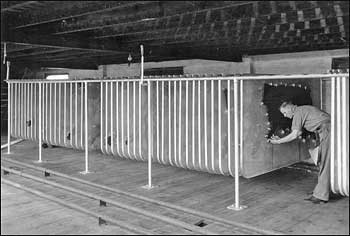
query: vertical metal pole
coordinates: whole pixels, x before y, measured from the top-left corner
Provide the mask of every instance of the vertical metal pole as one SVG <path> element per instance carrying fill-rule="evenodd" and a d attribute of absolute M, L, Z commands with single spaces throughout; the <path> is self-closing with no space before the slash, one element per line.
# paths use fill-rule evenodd
<path fill-rule="evenodd" d="M 17 118 L 18 98 L 18 94 L 17 92 L 19 87 L 18 84 L 15 83 L 14 86 L 14 101 L 12 109 L 14 110 L 14 134 L 17 135 L 18 129 Z"/>
<path fill-rule="evenodd" d="M 141 85 L 143 84 L 144 76 L 144 54 L 143 45 L 140 45 L 141 61 L 141 66 L 140 71 L 141 69 L 140 73 L 141 77 L 140 75 L 141 79 Z"/>
<path fill-rule="evenodd" d="M 320 82 L 320 109 L 323 109 L 323 80 L 321 77 Z"/>
<path fill-rule="evenodd" d="M 198 80 L 198 157 L 199 169 L 202 170 L 201 159 L 201 128 L 201 117 L 200 108 L 201 104 L 200 89 L 200 80 Z"/>
<path fill-rule="evenodd" d="M 239 145 L 240 149 L 240 159 L 239 157 L 240 164 L 239 168 L 242 169 L 243 165 L 243 126 L 244 128 L 243 123 L 243 90 L 244 92 L 243 88 L 244 80 L 240 80 L 240 103 L 239 101 L 240 107 L 240 125 L 239 129 L 240 135 L 240 141 Z"/>
<path fill-rule="evenodd" d="M 228 169 L 231 176 L 234 176 L 234 174 L 231 167 L 231 89 L 230 80 L 227 80 L 227 102 L 228 120 Z"/>
<path fill-rule="evenodd" d="M 8 143 L 8 150 L 7 154 L 10 154 L 10 146 L 11 128 L 11 115 L 10 113 L 12 109 L 11 108 L 11 103 L 10 105 L 11 97 L 10 99 L 11 93 L 10 89 L 11 85 L 8 81 L 9 79 L 10 61 L 7 61 L 7 70 L 6 77 L 8 88 L 8 112 L 7 110 L 8 116 L 8 131 L 7 135 Z M 6 48 L 6 44 L 4 47 Z"/>
<path fill-rule="evenodd" d="M 123 86 L 124 82 L 122 80 L 121 82 L 121 120 L 120 118 L 121 124 L 121 150 L 122 156 L 126 157 L 124 150 L 125 143 L 124 142 L 124 137 L 125 139 L 124 134 L 124 94 L 123 90 L 124 88 L 124 84 Z M 107 130 L 106 131 L 107 133 Z"/>
<path fill-rule="evenodd" d="M 111 100 L 110 107 L 111 105 L 110 110 L 111 110 L 110 113 L 111 130 L 111 151 L 113 155 L 115 155 L 114 148 L 114 142 L 113 135 L 114 137 L 113 126 L 114 119 L 113 114 L 113 106 L 114 102 L 113 95 L 113 82 L 110 82 L 111 86 L 110 87 L 110 97 L 111 95 L 110 102 Z"/>
<path fill-rule="evenodd" d="M 127 151 L 129 158 L 132 158 L 130 154 L 130 122 L 130 97 L 130 85 L 129 87 L 130 82 L 128 80 L 127 83 L 127 91 L 126 95 L 127 97 L 126 101 L 127 111 L 126 110 L 127 116 L 126 120 L 127 128 Z"/>
<path fill-rule="evenodd" d="M 105 117 L 104 115 L 105 121 L 105 134 L 104 139 L 105 149 L 107 154 L 111 154 L 110 149 L 109 150 L 107 141 L 108 135 L 108 82 L 105 82 L 105 107 L 104 105 L 105 111 Z"/>
<path fill-rule="evenodd" d="M 157 144 L 156 153 L 156 157 L 158 161 L 159 163 L 160 161 L 160 155 L 159 134 L 159 83 L 160 82 L 156 81 L 156 146 Z"/>
<path fill-rule="evenodd" d="M 52 136 L 52 115 L 51 117 L 52 111 L 52 83 L 48 84 L 50 85 L 50 91 L 49 102 L 50 100 L 49 107 L 49 132 L 50 130 L 49 135 L 50 133 L 49 138 L 48 142 L 51 143 L 53 143 Z"/>
<path fill-rule="evenodd" d="M 173 165 L 171 152 L 172 150 L 171 146 L 172 148 L 171 135 L 172 135 L 171 132 L 171 119 L 172 121 L 171 116 L 171 81 L 168 81 L 169 86 L 168 87 L 168 107 L 169 111 L 168 113 L 169 117 L 168 118 L 169 124 L 168 128 L 169 134 L 169 141 L 168 145 L 169 153 L 169 162 L 172 166 Z"/>
<path fill-rule="evenodd" d="M 42 83 L 39 82 L 38 84 L 39 88 L 39 100 L 38 105 L 39 103 L 39 120 L 38 124 L 39 142 L 39 158 L 38 162 L 42 162 L 42 115 L 41 117 L 42 109 L 42 103 L 43 105 L 42 97 Z"/>
<path fill-rule="evenodd" d="M 80 94 L 81 94 L 80 98 L 81 106 L 81 110 L 80 115 L 81 113 L 80 131 L 80 138 L 81 148 L 84 149 L 83 144 L 83 124 L 84 126 L 83 119 L 83 113 L 84 107 L 83 107 L 84 105 L 83 100 L 84 96 L 83 98 L 84 93 L 83 84 L 84 83 L 80 83 L 81 87 L 80 85 Z"/>
<path fill-rule="evenodd" d="M 57 99 L 56 101 L 57 97 L 56 95 L 57 91 L 57 83 L 54 83 L 54 126 L 53 128 L 54 132 L 54 136 L 53 140 L 54 144 L 57 144 L 56 139 L 57 141 L 56 137 L 57 133 L 56 131 L 57 127 L 56 125 L 57 115 L 57 111 L 56 113 L 57 107 L 56 108 L 57 103 Z"/>
<path fill-rule="evenodd" d="M 337 173 L 338 181 L 337 181 L 340 194 L 344 195 L 343 189 L 342 186 L 343 179 L 342 178 L 342 144 L 341 135 L 342 131 L 341 120 L 342 115 L 341 114 L 341 77 L 336 77 L 336 102 L 337 106 L 336 111 L 337 123 L 336 121 L 337 129 L 337 133 L 336 131 L 337 137 L 336 136 L 337 144 L 337 153 L 336 151 L 337 157 L 337 169 L 338 169 Z"/>
<path fill-rule="evenodd" d="M 177 84 L 175 79 L 174 84 L 174 104 L 173 102 L 174 106 L 174 121 L 173 125 L 174 131 L 174 161 L 176 166 L 180 166 L 179 165 L 177 161 L 177 158 L 176 153 L 177 147 L 176 143 L 177 144 L 176 126 L 177 122 L 176 103 L 177 98 L 176 93 L 177 93 L 176 90 L 177 86 L 176 86 Z"/>
<path fill-rule="evenodd" d="M 234 129 L 234 149 L 235 155 L 235 204 L 228 207 L 226 208 L 233 210 L 237 210 L 235 211 L 241 210 L 245 208 L 245 206 L 240 206 L 239 201 L 239 149 L 239 143 L 238 141 L 239 135 L 238 109 L 238 79 L 234 78 Z"/>
<path fill-rule="evenodd" d="M 58 113 L 58 144 L 61 144 L 61 85 L 63 84 L 59 83 L 58 86 L 59 86 L 59 90 L 58 95 L 59 93 L 58 100 L 58 108 L 59 106 Z"/>
<path fill-rule="evenodd" d="M 214 137 L 215 139 L 214 130 L 214 81 L 212 78 L 211 83 L 211 167 L 213 172 L 215 172 L 214 163 Z"/>
<path fill-rule="evenodd" d="M 222 105 L 221 100 L 221 80 L 218 80 L 218 146 L 219 164 L 219 170 L 221 174 L 225 174 L 224 173 L 222 169 L 222 160 L 221 147 L 222 149 L 221 142 L 222 133 L 221 124 L 221 117 L 222 119 L 221 109 Z"/>
<path fill-rule="evenodd" d="M 48 89 L 49 85 L 47 82 L 45 85 L 45 95 L 46 93 L 45 100 L 45 127 L 46 127 L 45 132 L 46 142 L 50 141 L 48 139 Z"/>
<path fill-rule="evenodd" d="M 63 111 L 64 116 L 63 121 L 63 143 L 66 144 L 66 115 L 67 111 L 66 107 L 67 103 L 66 105 L 67 101 L 67 90 L 66 92 L 67 88 L 67 83 L 64 83 L 64 107 L 63 109 L 64 113 Z"/>
<path fill-rule="evenodd" d="M 346 77 L 342 77 L 341 79 L 342 97 L 341 96 L 342 100 L 341 102 L 342 106 L 341 112 L 342 116 L 341 128 L 342 126 L 342 139 L 341 137 L 342 143 L 342 164 L 343 172 L 342 170 L 343 177 L 342 175 L 343 183 L 343 189 L 344 195 L 349 196 L 348 188 L 348 184 L 347 171 L 348 165 L 346 165 L 346 161 L 348 156 L 348 154 L 346 146 L 349 140 L 349 139 L 346 135 L 347 130 L 345 129 L 346 125 L 346 97 L 347 99 L 346 90 Z"/>
<path fill-rule="evenodd" d="M 72 91 L 73 89 L 73 83 L 70 83 L 70 126 L 69 124 L 70 130 L 70 144 L 73 148 L 73 136 L 72 131 L 73 115 L 72 103 L 73 97 L 72 99 L 73 95 Z"/>
<path fill-rule="evenodd" d="M 120 83 L 116 82 L 116 144 L 117 144 L 116 146 L 118 155 L 121 156 L 120 147 L 119 148 L 120 143 L 119 134 L 120 134 L 119 129 L 119 112 L 120 114 L 119 109 L 119 84 Z"/>
<path fill-rule="evenodd" d="M 148 185 L 142 187 L 149 190 L 153 188 L 155 187 L 153 186 L 152 185 L 152 176 L 151 169 L 153 148 L 153 140 L 152 123 L 152 119 L 151 92 L 151 82 L 152 81 L 148 80 L 148 100 L 147 98 L 148 105 Z"/>
<path fill-rule="evenodd" d="M 137 158 L 138 160 L 136 153 L 136 79 L 133 83 L 133 154 L 136 160 Z"/>
<path fill-rule="evenodd" d="M 186 163 L 186 167 L 189 168 L 188 159 L 188 144 L 189 146 L 188 139 L 188 132 L 189 134 L 188 125 L 188 117 L 189 119 L 188 110 L 188 88 L 189 84 L 188 80 L 186 80 L 185 95 L 185 151 Z"/>
<path fill-rule="evenodd" d="M 100 85 L 100 147 L 103 154 L 107 154 L 106 153 L 104 149 L 103 142 L 104 139 L 103 134 L 103 122 L 104 124 L 103 119 L 103 82 L 101 82 Z"/>
<path fill-rule="evenodd" d="M 204 80 L 204 138 L 205 142 L 204 142 L 205 166 L 206 170 L 209 171 L 208 166 L 208 150 L 207 143 L 208 139 L 207 126 L 207 80 Z"/>
<path fill-rule="evenodd" d="M 86 174 L 90 173 L 88 169 L 88 148 L 89 150 L 88 141 L 88 108 L 87 104 L 88 100 L 88 86 L 87 82 L 84 82 L 85 88 L 85 94 L 84 105 L 85 103 L 84 112 L 85 130 L 85 171 L 79 173 Z M 83 93 L 83 89 L 82 89 L 81 89 L 81 93 Z M 83 83 L 81 87 L 82 88 L 83 87 Z M 83 116 L 83 114 L 80 115 Z M 82 100 L 81 102 L 83 102 Z"/>
<path fill-rule="evenodd" d="M 182 158 L 181 147 L 182 144 L 181 139 L 181 135 L 182 119 L 182 110 L 181 112 L 182 104 L 182 82 L 180 79 L 179 84 L 179 108 L 178 106 L 179 121 L 178 126 L 179 130 L 178 135 L 179 135 L 178 146 L 178 155 L 179 165 L 183 168 L 185 168 L 182 162 Z"/>
<path fill-rule="evenodd" d="M 192 138 L 192 162 L 193 170 L 195 167 L 195 82 L 196 81 L 192 80 L 192 114 L 192 134 L 191 132 Z"/>
<path fill-rule="evenodd" d="M 31 99 L 30 104 L 31 104 L 30 115 L 31 124 L 30 129 L 30 135 L 32 140 L 34 140 L 33 133 L 34 120 L 33 117 L 33 106 L 34 108 L 33 101 L 33 83 L 31 83 L 30 86 L 30 92 L 31 90 L 30 95 Z"/>
<path fill-rule="evenodd" d="M 78 138 L 77 140 L 78 136 L 78 119 L 77 114 L 78 116 L 78 91 L 77 86 L 78 88 L 78 84 L 76 81 L 75 86 L 75 107 L 74 105 L 75 109 L 75 148 L 78 148 Z"/>
<path fill-rule="evenodd" d="M 335 104 L 335 77 L 331 77 L 331 137 L 330 139 L 331 145 L 330 149 L 331 157 L 330 163 L 331 162 L 330 168 L 331 184 L 331 188 L 332 192 L 336 193 L 334 183 L 334 167 L 335 169 L 334 163 L 335 153 L 334 155 L 335 147 Z"/>
<path fill-rule="evenodd" d="M 165 164 L 164 157 L 165 159 L 164 148 L 164 138 L 165 140 L 164 133 L 164 111 L 165 107 L 164 102 L 165 104 L 164 93 L 165 88 L 164 83 L 164 81 L 162 81 L 162 112 L 161 117 L 162 115 L 161 120 L 161 144 L 162 156 L 161 154 L 162 159 L 162 163 Z"/>
<path fill-rule="evenodd" d="M 142 81 L 139 84 L 139 120 L 138 129 L 139 133 L 138 137 L 139 141 L 138 139 L 139 147 L 139 155 L 142 160 L 143 160 L 142 153 L 141 137 L 142 133 L 142 122 L 141 122 L 142 120 L 141 111 L 142 113 L 141 106 L 142 93 L 142 89 L 141 85 Z M 142 75 L 142 79 L 143 79 L 143 74 Z M 141 71 L 143 72 L 143 70 Z"/>

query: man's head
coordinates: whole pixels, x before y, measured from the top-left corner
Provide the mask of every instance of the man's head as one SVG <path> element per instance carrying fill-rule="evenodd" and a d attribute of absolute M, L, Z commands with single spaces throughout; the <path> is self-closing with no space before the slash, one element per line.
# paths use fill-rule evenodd
<path fill-rule="evenodd" d="M 292 102 L 288 101 L 286 101 L 282 103 L 279 108 L 280 112 L 284 115 L 282 116 L 292 119 L 294 115 L 294 110 L 295 112 L 296 104 L 295 106 Z"/>

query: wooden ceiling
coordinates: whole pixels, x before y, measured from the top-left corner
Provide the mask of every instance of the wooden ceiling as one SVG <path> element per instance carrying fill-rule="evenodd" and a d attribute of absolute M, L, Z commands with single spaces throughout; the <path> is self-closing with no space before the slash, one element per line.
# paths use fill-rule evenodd
<path fill-rule="evenodd" d="M 140 62 L 140 43 L 145 47 L 145 61 L 157 61 L 187 59 L 207 59 L 233 61 L 240 61 L 243 55 L 249 55 L 345 48 L 349 48 L 349 1 L 343 1 L 1 1 L 1 57 L 3 57 L 5 42 L 7 59 L 16 65 L 48 67 L 87 68 L 95 68 L 102 64 L 116 64 L 127 63 L 128 54 L 132 54 L 133 62 Z"/>

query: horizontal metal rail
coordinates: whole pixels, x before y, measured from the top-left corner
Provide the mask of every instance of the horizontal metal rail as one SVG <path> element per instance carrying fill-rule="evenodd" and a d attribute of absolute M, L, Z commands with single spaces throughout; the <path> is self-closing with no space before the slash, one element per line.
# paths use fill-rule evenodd
<path fill-rule="evenodd" d="M 59 176 L 76 182 L 81 183 L 88 185 L 105 190 L 106 190 L 127 196 L 133 198 L 147 202 L 157 204 L 169 208 L 181 211 L 201 217 L 206 219 L 215 221 L 216 222 L 225 224 L 230 225 L 234 227 L 239 227 L 256 232 L 260 234 L 275 235 L 283 235 L 282 233 L 270 230 L 266 230 L 255 227 L 247 224 L 236 222 L 231 221 L 203 212 L 191 209 L 173 204 L 158 200 L 135 194 L 114 188 L 103 185 L 98 184 L 85 180 L 55 171 L 48 169 L 20 162 L 12 159 L 6 158 L 2 158 L 2 161 L 6 161 L 15 164 L 27 167 L 33 169 Z"/>

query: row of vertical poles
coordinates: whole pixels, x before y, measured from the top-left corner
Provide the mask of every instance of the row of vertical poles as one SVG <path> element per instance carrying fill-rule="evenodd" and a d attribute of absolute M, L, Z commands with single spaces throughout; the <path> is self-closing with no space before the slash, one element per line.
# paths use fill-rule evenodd
<path fill-rule="evenodd" d="M 335 75 L 335 76 L 331 78 L 331 145 L 330 149 L 331 155 L 330 165 L 331 187 L 332 192 L 339 193 L 344 196 L 349 196 L 349 165 L 348 161 L 349 149 L 348 145 L 349 139 L 348 127 L 349 119 L 349 109 L 348 105 L 349 89 L 349 77 Z"/>
<path fill-rule="evenodd" d="M 38 163 L 42 163 L 42 143 L 45 142 L 53 144 L 61 144 L 61 92 L 62 82 L 47 81 L 43 82 L 20 82 L 8 83 L 8 104 L 9 108 L 8 117 L 8 144 L 10 140 L 11 133 L 26 139 L 36 140 L 38 135 L 39 146 Z M 89 173 L 88 166 L 88 107 L 87 100 L 88 83 L 81 83 L 81 121 L 80 138 L 81 142 L 80 147 L 85 150 L 85 171 L 80 172 L 84 174 Z M 78 134 L 77 129 L 77 115 L 78 111 L 77 92 L 77 83 L 76 81 L 75 108 L 75 133 L 76 142 L 74 146 L 71 137 L 71 147 L 78 146 L 77 139 Z M 66 144 L 66 105 L 67 99 L 66 82 L 64 82 L 64 94 L 63 98 L 64 102 L 64 144 Z M 72 83 L 70 83 L 70 124 L 70 138 L 72 131 Z M 14 124 L 12 126 L 12 114 L 13 112 Z M 10 145 L 8 145 L 8 153 L 10 153 Z M 57 84 L 59 92 L 57 96 Z M 57 99 L 58 97 L 58 110 L 57 107 Z M 85 145 L 82 143 L 85 138 Z M 52 93 L 52 87 L 54 87 L 54 91 Z M 51 108 L 53 105 L 53 112 Z M 30 126 L 29 130 L 26 129 Z M 85 99 L 83 96 L 85 93 Z"/>

